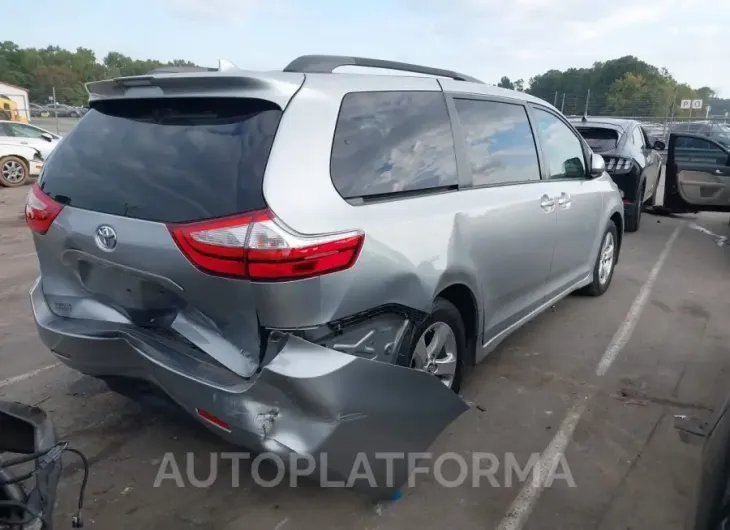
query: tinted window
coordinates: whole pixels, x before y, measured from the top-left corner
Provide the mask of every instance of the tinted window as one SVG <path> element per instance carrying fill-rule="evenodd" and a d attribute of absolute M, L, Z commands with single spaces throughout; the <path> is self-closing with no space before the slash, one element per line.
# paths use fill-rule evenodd
<path fill-rule="evenodd" d="M 642 148 L 644 147 L 644 138 L 640 128 L 636 127 L 633 132 L 633 142 L 637 147 Z"/>
<path fill-rule="evenodd" d="M 457 111 L 465 136 L 474 184 L 481 185 L 540 180 L 540 175 L 536 147 L 525 108 L 520 105 L 496 102 L 460 99 L 456 99 L 455 103 Z"/>
<path fill-rule="evenodd" d="M 543 151 L 547 160 L 549 177 L 553 179 L 581 179 L 586 177 L 586 170 L 582 146 L 579 139 L 565 123 L 549 112 L 536 108 L 537 126 Z"/>
<path fill-rule="evenodd" d="M 593 151 L 600 153 L 608 151 L 616 148 L 620 137 L 619 132 L 613 129 L 596 127 L 578 127 L 577 129 L 586 141 Z"/>
<path fill-rule="evenodd" d="M 0 123 L 0 137 L 4 137 L 11 136 L 10 131 L 8 124 L 2 123 Z"/>
<path fill-rule="evenodd" d="M 457 173 L 453 138 L 444 97 L 441 92 L 371 92 L 347 94 L 343 100 L 335 132 L 331 163 L 331 173 L 334 186 L 343 197 L 352 198 L 453 186 L 457 185 Z"/>
<path fill-rule="evenodd" d="M 681 136 L 676 138 L 674 155 L 676 160 L 682 162 L 690 162 L 725 165 L 728 160 L 728 154 L 722 149 L 713 143 L 709 141 L 698 138 L 683 137 Z"/>
<path fill-rule="evenodd" d="M 65 138 L 45 165 L 41 182 L 43 190 L 57 200 L 76 207 L 118 215 L 163 222 L 183 222 L 224 216 L 264 208 L 262 177 L 281 113 L 272 103 L 256 100 L 234 99 L 185 99 L 170 100 L 107 101 L 91 110 Z"/>
<path fill-rule="evenodd" d="M 17 123 L 10 123 L 8 125 L 15 137 L 33 138 L 40 139 L 44 131 L 31 126 L 26 125 Z"/>

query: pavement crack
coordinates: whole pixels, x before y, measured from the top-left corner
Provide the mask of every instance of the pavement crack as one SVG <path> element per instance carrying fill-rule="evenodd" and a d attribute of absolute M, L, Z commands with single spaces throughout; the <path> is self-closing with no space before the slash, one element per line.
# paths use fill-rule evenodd
<path fill-rule="evenodd" d="M 622 388 L 612 396 L 617 399 L 629 402 L 633 404 L 643 405 L 647 403 L 653 403 L 658 405 L 675 407 L 683 409 L 698 410 L 712 412 L 712 408 L 701 403 L 693 402 L 688 402 L 675 399 L 652 396 L 644 392 L 625 388 Z"/>
<path fill-rule="evenodd" d="M 628 478 L 632 472 L 637 466 L 646 448 L 655 435 L 665 415 L 662 411 L 657 419 L 648 435 L 642 444 L 635 458 L 631 462 L 628 468 L 621 478 L 619 484 L 614 488 L 610 498 L 602 510 L 600 515 L 594 527 L 596 529 L 600 528 L 604 520 L 619 494 L 623 489 Z"/>

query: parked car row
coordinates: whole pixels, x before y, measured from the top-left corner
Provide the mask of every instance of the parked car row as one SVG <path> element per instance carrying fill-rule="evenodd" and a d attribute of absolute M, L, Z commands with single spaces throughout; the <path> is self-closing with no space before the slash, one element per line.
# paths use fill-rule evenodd
<path fill-rule="evenodd" d="M 35 103 L 30 103 L 30 109 L 31 117 L 52 117 L 56 116 L 61 117 L 82 117 L 88 110 L 88 108 L 68 105 L 60 103 L 53 103 L 42 105 Z"/>

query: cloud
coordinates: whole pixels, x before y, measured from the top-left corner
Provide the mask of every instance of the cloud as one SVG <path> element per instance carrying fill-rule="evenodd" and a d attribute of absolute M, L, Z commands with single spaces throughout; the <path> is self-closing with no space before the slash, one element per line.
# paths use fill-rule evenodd
<path fill-rule="evenodd" d="M 161 0 L 163 6 L 172 12 L 184 17 L 209 22 L 218 22 L 224 24 L 236 23 L 251 19 L 255 15 L 263 11 L 279 11 L 285 6 L 281 0 L 269 0 L 265 2 L 261 0 Z"/>
<path fill-rule="evenodd" d="M 435 23 L 438 38 L 450 44 L 439 52 L 444 60 L 454 61 L 462 69 L 495 83 L 504 74 L 513 79 L 529 77 L 552 68 L 587 67 L 596 62 L 631 54 L 659 67 L 666 66 L 680 81 L 721 89 L 730 97 L 730 72 L 717 66 L 725 64 L 727 35 L 717 29 L 730 24 L 730 4 L 709 0 L 632 0 L 614 0 L 588 4 L 583 0 L 515 0 L 508 2 L 493 0 L 453 0 L 447 3 L 437 0 L 404 0 L 420 17 L 430 19 Z M 674 35 L 668 37 L 669 27 Z"/>

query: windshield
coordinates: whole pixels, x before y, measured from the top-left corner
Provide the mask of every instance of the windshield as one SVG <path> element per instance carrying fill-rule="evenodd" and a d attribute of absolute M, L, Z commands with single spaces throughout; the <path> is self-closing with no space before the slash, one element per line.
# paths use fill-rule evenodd
<path fill-rule="evenodd" d="M 609 128 L 593 127 L 578 127 L 577 129 L 583 137 L 592 150 L 599 153 L 609 151 L 617 147 L 620 136 L 619 132 L 617 130 Z"/>

